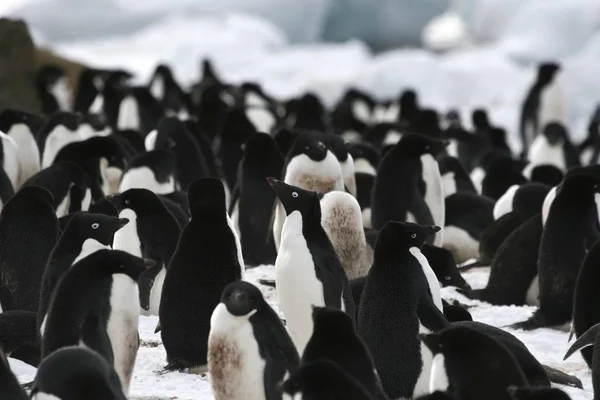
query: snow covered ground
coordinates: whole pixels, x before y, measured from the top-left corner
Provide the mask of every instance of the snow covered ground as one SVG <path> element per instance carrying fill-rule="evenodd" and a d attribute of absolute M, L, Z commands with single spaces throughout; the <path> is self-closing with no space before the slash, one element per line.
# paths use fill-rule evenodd
<path fill-rule="evenodd" d="M 213 399 L 209 381 L 207 377 L 174 372 L 162 375 L 158 373 L 166 364 L 166 355 L 159 334 L 153 334 L 157 321 L 157 317 L 141 317 L 140 328 L 141 346 L 139 350 L 130 391 L 130 399 L 155 399 L 204 400 Z M 565 361 L 561 361 L 570 344 L 567 343 L 568 333 L 550 329 L 539 329 L 532 332 L 515 331 L 506 329 L 523 341 L 535 357 L 542 363 L 578 377 L 583 382 L 584 390 L 559 386 L 569 394 L 573 400 L 593 400 L 593 392 L 591 384 L 591 373 L 578 352 Z M 475 320 L 499 327 L 503 327 L 527 318 L 534 312 L 534 307 L 501 307 L 467 299 L 459 294 L 452 288 L 442 288 L 442 294 L 445 299 L 456 299 L 463 303 L 472 306 L 469 310 Z M 275 290 L 258 284 L 259 279 L 274 278 L 274 266 L 262 266 L 247 270 L 246 279 L 260 287 L 270 305 L 283 317 L 278 307 Z M 11 367 L 21 382 L 29 382 L 35 377 L 35 368 L 16 360 L 10 359 Z M 488 278 L 489 268 L 472 270 L 464 274 L 465 278 L 474 289 L 485 287 Z"/>

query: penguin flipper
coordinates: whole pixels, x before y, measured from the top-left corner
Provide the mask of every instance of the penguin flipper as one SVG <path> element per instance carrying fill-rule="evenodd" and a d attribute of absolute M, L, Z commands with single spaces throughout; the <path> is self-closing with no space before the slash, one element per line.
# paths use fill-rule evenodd
<path fill-rule="evenodd" d="M 467 271 L 474 268 L 483 267 L 489 266 L 490 265 L 486 265 L 479 260 L 475 260 L 477 261 L 470 262 L 466 264 L 460 265 L 458 267 L 459 270 L 462 271 Z"/>
<path fill-rule="evenodd" d="M 456 291 L 461 294 L 470 299 L 481 300 L 482 298 L 483 293 L 485 289 L 480 289 L 472 290 L 468 291 L 461 288 L 456 288 Z"/>
<path fill-rule="evenodd" d="M 464 308 L 459 306 L 453 305 L 448 304 L 443 307 L 444 312 L 444 316 L 447 318 L 450 323 L 454 322 L 465 321 L 473 321 L 472 315 Z"/>
<path fill-rule="evenodd" d="M 155 334 L 160 332 L 162 328 L 161 326 L 160 319 L 157 323 L 156 327 L 154 332 Z"/>
<path fill-rule="evenodd" d="M 581 389 L 583 389 L 582 382 L 577 377 L 570 375 L 558 370 L 548 366 L 542 365 L 548 376 L 551 382 Z"/>
<path fill-rule="evenodd" d="M 590 346 L 594 345 L 595 340 L 597 335 L 600 328 L 600 322 L 590 328 L 581 336 L 574 342 L 568 350 L 563 359 L 564 360 L 568 359 L 574 352 Z"/>
<path fill-rule="evenodd" d="M 150 257 L 157 262 L 151 268 L 144 270 L 138 279 L 140 305 L 144 310 L 148 311 L 150 306 L 150 294 L 155 281 L 157 275 L 159 274 L 163 267 L 163 263 L 161 260 L 154 257 Z"/>

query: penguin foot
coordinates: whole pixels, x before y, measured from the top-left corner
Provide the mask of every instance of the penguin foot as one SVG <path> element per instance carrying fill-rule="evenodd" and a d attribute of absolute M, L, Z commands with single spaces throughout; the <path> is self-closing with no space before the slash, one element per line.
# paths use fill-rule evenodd
<path fill-rule="evenodd" d="M 542 365 L 546 372 L 549 378 L 552 383 L 560 384 L 576 388 L 583 389 L 582 382 L 577 377 L 570 375 L 558 370 L 548 366 Z"/>
<path fill-rule="evenodd" d="M 521 329 L 527 331 L 550 326 L 544 314 L 538 309 L 528 320 L 516 323 L 508 326 L 508 328 L 515 329 Z"/>

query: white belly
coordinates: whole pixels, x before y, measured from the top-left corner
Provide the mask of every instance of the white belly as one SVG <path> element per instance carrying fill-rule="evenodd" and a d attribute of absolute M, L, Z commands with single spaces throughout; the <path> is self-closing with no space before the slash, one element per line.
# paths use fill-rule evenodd
<path fill-rule="evenodd" d="M 422 368 L 419 377 L 415 386 L 413 394 L 413 398 L 417 398 L 424 395 L 429 394 L 429 390 L 431 375 L 431 368 L 433 359 L 433 355 L 430 349 L 420 340 L 420 346 L 422 363 Z M 423 326 L 424 325 L 419 324 L 419 334 L 427 334 L 432 332 Z"/>
<path fill-rule="evenodd" d="M 471 259 L 478 258 L 479 254 L 479 242 L 471 237 L 467 232 L 460 228 L 453 226 L 446 226 L 444 240 L 442 247 L 452 252 L 457 263 L 461 263 Z"/>
<path fill-rule="evenodd" d="M 520 185 L 513 185 L 497 200 L 494 206 L 493 213 L 494 219 L 497 220 L 502 217 L 502 216 L 511 212 L 513 207 L 513 201 L 515 193 L 519 189 Z"/>
<path fill-rule="evenodd" d="M 149 310 L 144 315 L 153 315 L 158 316 L 163 285 L 166 273 L 166 269 L 163 267 L 160 272 L 156 276 L 152 288 L 150 289 L 149 302 Z M 145 311 L 144 309 L 140 311 Z"/>
<path fill-rule="evenodd" d="M 152 170 L 148 167 L 143 166 L 141 167 L 137 167 L 129 170 L 122 175 L 118 190 L 119 194 L 129 189 L 136 188 L 147 189 L 157 194 L 167 194 L 175 191 L 175 181 L 173 176 L 170 176 L 168 182 L 161 183 L 157 181 Z"/>
<path fill-rule="evenodd" d="M 526 304 L 532 306 L 538 306 L 538 308 L 540 304 L 539 299 L 539 275 L 536 274 L 536 275 L 529 287 L 526 296 Z"/>
<path fill-rule="evenodd" d="M 20 172 L 17 186 L 15 190 L 23 184 L 28 179 L 35 174 L 40 171 L 40 161 L 39 150 L 34 138 L 30 132 L 28 127 L 24 124 L 19 123 L 12 126 L 7 134 L 15 143 L 19 151 L 19 160 Z"/>
<path fill-rule="evenodd" d="M 424 199 L 429 208 L 433 218 L 434 224 L 440 227 L 442 229 L 435 235 L 434 245 L 441 247 L 443 242 L 443 235 L 445 223 L 445 201 L 442 180 L 437 162 L 430 154 L 424 154 L 421 158 L 423 169 L 423 178 L 426 183 L 427 187 Z"/>

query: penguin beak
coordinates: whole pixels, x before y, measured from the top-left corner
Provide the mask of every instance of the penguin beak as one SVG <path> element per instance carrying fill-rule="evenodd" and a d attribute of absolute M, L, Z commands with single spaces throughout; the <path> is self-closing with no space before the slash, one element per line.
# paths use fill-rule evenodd
<path fill-rule="evenodd" d="M 119 220 L 118 218 L 118 223 L 121 228 L 128 224 L 129 223 L 129 219 L 127 218 L 120 218 Z"/>
<path fill-rule="evenodd" d="M 276 178 L 273 177 L 269 177 L 268 176 L 267 181 L 272 188 L 276 188 L 278 186 L 279 182 Z"/>
<path fill-rule="evenodd" d="M 147 270 L 157 264 L 156 263 L 154 260 L 148 258 L 144 258 L 143 260 L 145 269 L 146 268 Z"/>
<path fill-rule="evenodd" d="M 431 226 L 430 228 L 432 233 L 434 234 L 440 231 L 441 231 L 441 227 L 437 226 Z"/>
<path fill-rule="evenodd" d="M 117 210 L 119 213 L 122 209 L 122 203 L 118 195 L 113 196 L 107 197 L 106 198 Z"/>

